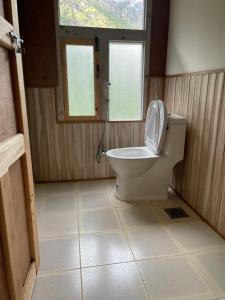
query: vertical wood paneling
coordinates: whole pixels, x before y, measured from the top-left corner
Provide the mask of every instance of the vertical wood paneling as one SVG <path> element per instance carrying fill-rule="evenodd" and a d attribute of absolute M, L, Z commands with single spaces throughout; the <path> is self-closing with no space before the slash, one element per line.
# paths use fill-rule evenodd
<path fill-rule="evenodd" d="M 72 180 L 99 178 L 114 176 L 114 174 L 108 163 L 106 157 L 103 157 L 100 165 L 96 160 L 96 153 L 98 148 L 98 144 L 102 135 L 104 123 L 57 123 L 55 111 L 55 88 L 27 88 L 27 102 L 29 121 L 31 146 L 33 162 L 34 175 L 35 181 L 49 181 Z M 106 147 L 109 149 L 121 147 L 144 146 L 144 121 L 139 122 L 111 122 L 107 124 Z M 164 78 L 157 77 L 153 77 L 149 91 L 151 95 L 152 99 L 163 98 L 164 86 Z"/>
<path fill-rule="evenodd" d="M 159 99 L 163 99 L 164 97 L 164 91 L 165 81 L 164 77 L 157 77 L 151 76 L 149 80 L 149 102 L 153 100 Z"/>
<path fill-rule="evenodd" d="M 217 72 L 213 73 L 197 74 L 167 77 L 165 84 L 165 99 L 169 112 L 184 115 L 187 119 L 187 130 L 185 156 L 184 160 L 175 167 L 173 177 L 173 186 L 180 195 L 222 234 L 225 235 L 225 135 L 225 95 L 224 72 Z"/>
<path fill-rule="evenodd" d="M 103 133 L 104 123 L 57 123 L 55 108 L 56 101 L 55 88 L 27 88 L 27 101 L 32 157 L 34 173 L 34 177 L 36 181 L 49 181 L 72 180 L 99 178 L 114 176 L 114 174 L 107 160 L 103 155 L 101 165 L 96 162 L 96 154 L 98 145 Z M 144 121 L 139 122 L 111 122 L 107 124 L 106 145 L 107 149 L 122 147 L 144 146 Z M 163 77 L 150 77 L 149 101 L 153 99 L 163 99 L 165 81 Z"/>

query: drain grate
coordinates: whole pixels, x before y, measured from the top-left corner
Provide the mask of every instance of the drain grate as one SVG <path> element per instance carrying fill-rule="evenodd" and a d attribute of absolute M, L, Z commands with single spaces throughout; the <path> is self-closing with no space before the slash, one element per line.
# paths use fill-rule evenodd
<path fill-rule="evenodd" d="M 177 208 L 168 208 L 164 209 L 167 214 L 171 219 L 175 219 L 182 218 L 190 217 L 185 211 L 184 209 L 180 207 L 175 207 Z"/>

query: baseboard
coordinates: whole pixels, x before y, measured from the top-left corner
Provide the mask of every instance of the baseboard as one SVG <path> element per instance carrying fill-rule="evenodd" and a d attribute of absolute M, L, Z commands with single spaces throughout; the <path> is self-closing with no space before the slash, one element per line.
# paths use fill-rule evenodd
<path fill-rule="evenodd" d="M 43 181 L 35 180 L 35 183 L 38 184 L 56 183 L 75 182 L 92 181 L 96 181 L 109 179 L 113 179 L 117 178 L 114 176 L 110 176 L 112 177 L 108 177 L 92 178 L 82 178 L 78 179 L 62 180 L 49 180 Z"/>

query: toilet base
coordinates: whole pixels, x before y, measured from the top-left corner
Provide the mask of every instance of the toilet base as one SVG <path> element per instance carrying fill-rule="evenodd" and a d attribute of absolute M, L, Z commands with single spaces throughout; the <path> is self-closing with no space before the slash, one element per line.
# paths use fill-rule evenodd
<path fill-rule="evenodd" d="M 129 201 L 158 200 L 164 200 L 168 199 L 168 190 L 174 165 L 172 165 L 170 161 L 164 157 L 159 158 L 153 167 L 143 174 L 137 177 L 117 176 L 116 183 L 114 190 L 114 196 L 120 200 Z"/>
<path fill-rule="evenodd" d="M 168 191 L 165 196 L 148 195 L 144 197 L 143 196 L 141 197 L 137 197 L 133 198 L 129 196 L 125 197 L 126 196 L 121 196 L 117 191 L 116 187 L 115 186 L 113 193 L 114 197 L 121 201 L 127 201 L 131 202 L 134 201 L 132 202 L 141 201 L 150 201 L 152 200 L 157 201 L 168 200 Z"/>

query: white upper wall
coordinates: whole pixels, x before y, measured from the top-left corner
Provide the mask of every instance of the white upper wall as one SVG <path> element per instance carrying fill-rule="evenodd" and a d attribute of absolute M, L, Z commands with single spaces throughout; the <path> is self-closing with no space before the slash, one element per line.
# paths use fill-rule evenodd
<path fill-rule="evenodd" d="M 171 0 L 170 15 L 170 21 L 168 43 L 167 63 L 166 74 L 168 75 L 201 71 L 216 69 L 225 68 L 225 0 Z"/>

